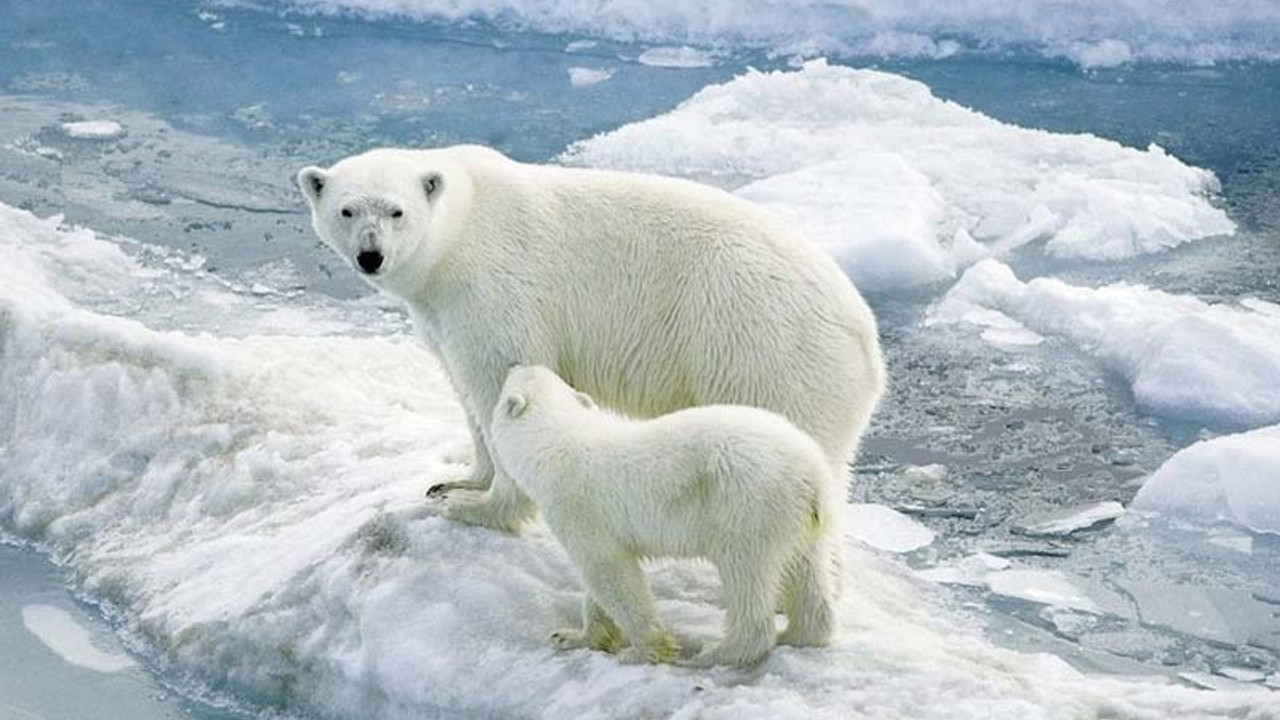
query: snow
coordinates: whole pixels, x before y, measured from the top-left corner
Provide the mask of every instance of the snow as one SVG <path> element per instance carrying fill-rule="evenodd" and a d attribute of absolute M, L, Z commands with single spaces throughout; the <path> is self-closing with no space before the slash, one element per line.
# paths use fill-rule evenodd
<path fill-rule="evenodd" d="M 1244 306 L 1208 303 L 1196 298 L 1123 283 L 1096 288 L 1074 286 L 1052 278 L 1038 278 L 1022 283 L 1005 264 L 990 259 L 971 267 L 931 312 L 928 322 L 986 325 L 985 319 L 973 320 L 974 313 L 998 312 L 1032 332 L 1061 339 L 1098 358 L 1100 362 L 1129 381 L 1138 404 L 1152 413 L 1185 420 L 1237 426 L 1253 426 L 1280 421 L 1280 315 Z"/>
<path fill-rule="evenodd" d="M 573 570 L 549 534 L 536 527 L 518 537 L 458 526 L 431 515 L 421 496 L 430 479 L 458 474 L 467 447 L 465 422 L 437 365 L 411 336 L 360 336 L 366 309 L 351 305 L 346 335 L 261 335 L 255 319 L 274 306 L 329 327 L 343 317 L 337 308 L 308 306 L 308 299 L 269 294 L 243 306 L 241 295 L 202 285 L 201 270 L 175 270 L 151 261 L 164 255 L 137 244 L 121 245 L 0 205 L 0 510 L 0 525 L 66 562 L 78 589 L 107 606 L 149 661 L 207 686 L 289 714 L 373 718 L 435 717 L 752 718 L 995 718 L 1124 716 L 1138 718 L 1237 717 L 1280 710 L 1272 699 L 1236 693 L 1210 693 L 1155 682 L 1083 675 L 1053 656 L 998 649 L 893 561 L 850 542 L 838 640 L 829 649 L 778 649 L 757 672 L 697 671 L 674 667 L 622 666 L 602 653 L 551 651 L 548 632 L 575 619 L 581 597 Z M 652 568 L 660 611 L 692 649 L 720 632 L 715 572 L 705 565 L 673 563 Z M 109 315 L 114 309 L 161 326 L 203 318 L 207 324 L 183 333 Z"/>
<path fill-rule="evenodd" d="M 795 71 L 749 72 L 722 84 L 706 87 L 668 113 L 575 143 L 561 158 L 568 164 L 635 170 L 694 178 L 726 187 L 801 228 L 840 262 L 862 289 L 875 290 L 939 283 L 980 260 L 1035 243 L 1048 257 L 1064 260 L 1118 260 L 1165 250 L 1193 240 L 1234 233 L 1234 225 L 1209 199 L 1219 186 L 1212 173 L 1186 165 L 1154 145 L 1142 151 L 1089 135 L 1066 135 L 1015 127 L 934 96 L 924 84 L 896 75 L 812 62 Z"/>
<path fill-rule="evenodd" d="M 849 507 L 847 532 L 850 536 L 874 548 L 891 552 L 900 553 L 910 552 L 931 544 L 936 536 L 934 532 L 922 524 L 906 515 L 883 505 L 864 503 L 855 503 Z"/>
<path fill-rule="evenodd" d="M 1196 0 L 1015 0 L 970 0 L 945 4 L 927 0 L 841 0 L 833 3 L 808 0 L 739 0 L 731 4 L 715 0 L 618 0 L 585 3 L 566 0 L 279 0 L 289 6 L 328 12 L 354 11 L 375 17 L 396 16 L 436 22 L 487 21 L 502 27 L 556 34 L 571 33 L 623 41 L 741 47 L 768 50 L 775 54 L 851 54 L 902 57 L 946 57 L 959 52 L 1000 54 L 1019 49 L 1073 62 L 1085 67 L 1105 67 L 1133 61 L 1182 63 L 1200 65 L 1239 60 L 1274 60 L 1280 57 L 1280 6 L 1270 2 L 1203 3 Z"/>
<path fill-rule="evenodd" d="M 40 604 L 23 606 L 22 615 L 24 627 L 53 652 L 72 665 L 103 673 L 112 673 L 137 665 L 132 659 L 124 654 L 105 651 L 95 646 L 89 631 L 69 613 L 58 607 Z"/>
<path fill-rule="evenodd" d="M 61 128 L 68 137 L 79 139 L 99 139 L 103 140 L 119 138 L 124 135 L 124 128 L 119 122 L 108 120 L 97 120 L 95 121 L 83 121 L 62 123 Z"/>
<path fill-rule="evenodd" d="M 610 70 L 589 68 L 583 67 L 571 67 L 567 70 L 570 82 L 573 87 L 585 87 L 597 84 L 609 79 L 614 73 Z"/>
<path fill-rule="evenodd" d="M 1119 502 L 1111 501 L 1100 502 L 1070 507 L 1026 519 L 1014 526 L 1013 531 L 1023 535 L 1033 536 L 1064 537 L 1079 531 L 1095 527 L 1100 524 L 1112 521 L 1124 515 L 1124 508 Z"/>
<path fill-rule="evenodd" d="M 1196 443 L 1180 451 L 1164 463 L 1145 482 L 1132 503 L 1134 509 L 1165 514 L 1204 525 L 1226 522 L 1257 533 L 1280 534 L 1280 425 L 1273 425 L 1248 432 L 1222 436 Z M 1243 546 L 1251 551 L 1252 543 Z"/>
<path fill-rule="evenodd" d="M 643 65 L 668 68 L 693 68 L 710 67 L 715 64 L 714 58 L 707 52 L 686 46 L 674 47 L 665 46 L 652 48 L 646 50 L 638 56 L 637 61 Z"/>

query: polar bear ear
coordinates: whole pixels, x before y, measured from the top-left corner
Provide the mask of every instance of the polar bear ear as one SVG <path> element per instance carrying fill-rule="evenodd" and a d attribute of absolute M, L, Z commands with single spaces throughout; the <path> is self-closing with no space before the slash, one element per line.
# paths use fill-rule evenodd
<path fill-rule="evenodd" d="M 328 175 L 323 169 L 313 166 L 302 169 L 297 176 L 297 183 L 309 201 L 314 204 L 319 199 L 321 192 L 328 182 Z"/>
<path fill-rule="evenodd" d="M 509 418 L 517 418 L 521 416 L 527 407 L 527 399 L 522 395 L 518 394 L 514 394 L 507 397 L 504 402 L 505 412 Z"/>
<path fill-rule="evenodd" d="M 429 201 L 437 198 L 444 189 L 444 180 L 442 175 L 437 172 L 432 172 L 423 176 L 421 181 L 424 193 Z"/>
<path fill-rule="evenodd" d="M 576 390 L 573 395 L 580 405 L 588 409 L 595 409 L 597 406 L 593 399 L 587 394 Z"/>

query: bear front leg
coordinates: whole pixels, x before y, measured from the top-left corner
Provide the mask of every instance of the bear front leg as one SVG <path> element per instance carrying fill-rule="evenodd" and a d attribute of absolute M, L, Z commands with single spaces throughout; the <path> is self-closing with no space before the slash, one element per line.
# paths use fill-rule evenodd
<path fill-rule="evenodd" d="M 492 477 L 487 491 L 478 497 L 467 495 L 445 496 L 444 516 L 457 522 L 514 533 L 522 523 L 534 517 L 536 506 L 518 487 L 514 481 L 493 458 L 488 439 L 488 427 L 494 405 L 497 401 L 506 370 L 501 374 L 481 378 L 467 384 L 468 391 L 465 395 L 476 443 L 477 468 L 481 458 L 485 459 Z"/>
<path fill-rule="evenodd" d="M 590 595 L 608 617 L 615 622 L 631 645 L 618 656 L 623 663 L 654 663 L 673 662 L 679 654 L 679 644 L 658 619 L 651 590 L 636 559 L 621 548 L 592 547 L 586 542 L 570 542 L 564 544 L 579 571 Z"/>
<path fill-rule="evenodd" d="M 428 487 L 425 495 L 429 498 L 443 498 L 449 493 L 457 490 L 477 492 L 483 492 L 491 487 L 495 470 L 493 462 L 484 438 L 484 434 L 473 413 L 468 406 L 467 418 L 474 449 L 474 459 L 467 477 L 456 480 L 438 482 Z"/>
<path fill-rule="evenodd" d="M 584 648 L 612 653 L 616 653 L 623 647 L 624 639 L 622 631 L 592 597 L 589 591 L 584 596 L 582 611 L 583 628 L 564 628 L 551 633 L 551 641 L 558 648 L 564 650 Z"/>

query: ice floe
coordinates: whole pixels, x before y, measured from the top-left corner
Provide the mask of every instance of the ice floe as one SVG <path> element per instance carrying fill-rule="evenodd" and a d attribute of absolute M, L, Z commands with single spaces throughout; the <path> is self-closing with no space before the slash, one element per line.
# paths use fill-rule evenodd
<path fill-rule="evenodd" d="M 855 503 L 849 508 L 847 532 L 853 537 L 877 549 L 898 553 L 910 552 L 929 545 L 934 541 L 936 534 L 926 526 L 906 515 L 891 508 L 882 505 L 866 503 Z"/>
<path fill-rule="evenodd" d="M 1039 335 L 1060 338 L 1094 356 L 1130 382 L 1137 403 L 1149 412 L 1194 421 L 1250 426 L 1280 421 L 1280 315 L 1242 305 L 1211 304 L 1196 298 L 1123 283 L 1096 288 L 1076 286 L 1046 277 L 1021 282 L 1007 265 L 988 259 L 969 269 L 930 314 L 929 323 L 968 323 L 979 312 L 978 327 L 986 327 L 986 314 L 995 311 Z"/>
<path fill-rule="evenodd" d="M 56 654 L 70 664 L 103 673 L 112 673 L 137 665 L 133 659 L 122 653 L 101 650 L 94 642 L 89 631 L 69 613 L 61 608 L 39 603 L 22 607 L 22 616 L 24 627 Z"/>
<path fill-rule="evenodd" d="M 1103 501 L 1056 510 L 1024 519 L 1012 528 L 1015 533 L 1032 536 L 1062 537 L 1106 523 L 1113 521 L 1124 514 L 1124 507 L 1117 501 Z"/>
<path fill-rule="evenodd" d="M 924 84 L 896 75 L 811 62 L 796 71 L 749 72 L 723 84 L 706 87 L 668 113 L 576 143 L 561 158 L 566 163 L 685 176 L 718 184 L 762 205 L 801 228 L 830 252 L 865 290 L 928 284 L 948 279 L 976 261 L 1036 242 L 1053 258 L 1111 260 L 1156 252 L 1190 241 L 1234 232 L 1234 224 L 1209 201 L 1218 184 L 1212 173 L 1186 165 L 1154 145 L 1142 151 L 1089 135 L 1067 135 L 1015 127 L 934 96 Z M 1025 332 L 1011 342 L 1035 342 Z"/>
<path fill-rule="evenodd" d="M 1132 503 L 1132 508 L 1165 514 L 1206 525 L 1227 522 L 1254 532 L 1280 534 L 1280 424 L 1199 442 L 1181 450 L 1168 460 L 1145 482 Z M 1242 545 L 1240 539 L 1220 538 L 1218 543 L 1249 551 L 1253 543 Z"/>
<path fill-rule="evenodd" d="M 715 64 L 714 57 L 705 51 L 685 46 L 674 47 L 664 46 L 647 49 L 638 56 L 637 61 L 641 64 L 655 67 L 678 68 L 692 68 L 709 67 Z"/>
<path fill-rule="evenodd" d="M 574 87 L 586 87 L 597 84 L 609 79 L 613 74 L 612 70 L 581 67 L 570 67 L 567 71 L 571 85 Z"/>
<path fill-rule="evenodd" d="M 1016 49 L 1067 59 L 1085 68 L 1108 67 L 1135 61 L 1178 62 L 1199 65 L 1238 60 L 1274 60 L 1280 57 L 1280 9 L 1268 2 L 1240 2 L 1218 5 L 1193 0 L 1112 2 L 1107 0 L 975 0 L 943 4 L 926 0 L 859 0 L 855 2 L 814 2 L 810 0 L 738 0 L 731 4 L 709 0 L 621 0 L 587 3 L 558 0 L 280 0 L 286 4 L 304 8 L 451 22 L 486 21 L 503 27 L 554 33 L 574 33 L 627 41 L 728 45 L 769 50 L 776 54 L 838 53 L 895 57 L 945 57 L 958 53 L 1006 53 Z"/>
<path fill-rule="evenodd" d="M 551 651 L 546 634 L 576 617 L 581 596 L 572 568 L 551 537 L 536 527 L 517 537 L 454 525 L 424 511 L 423 490 L 431 479 L 458 474 L 467 448 L 465 424 L 445 377 L 412 337 L 223 334 L 227 291 L 184 292 L 182 303 L 209 322 L 198 332 L 162 332 L 104 312 L 121 308 L 134 317 L 169 317 L 151 306 L 175 303 L 170 295 L 149 293 L 149 283 L 179 281 L 99 238 L 0 205 L 0 454 L 0 525 L 66 560 L 80 590 L 109 606 L 152 661 L 213 688 L 288 713 L 334 717 L 668 717 L 804 719 L 873 715 L 885 719 L 1073 717 L 1198 718 L 1267 713 L 1280 704 L 1251 694 L 1203 691 L 1140 680 L 1083 675 L 1053 656 L 997 649 L 894 562 L 850 543 L 838 639 L 829 649 L 780 649 L 754 673 L 622 665 L 603 653 Z M 663 564 L 652 571 L 660 611 L 692 649 L 720 632 L 714 571 L 703 565 Z M 302 325 L 315 311 L 301 298 L 266 294 L 251 307 L 288 308 Z M 328 326 L 331 309 L 315 315 Z"/>
<path fill-rule="evenodd" d="M 93 121 L 79 121 L 62 123 L 60 127 L 67 136 L 77 139 L 85 139 L 106 140 L 119 138 L 125 134 L 124 127 L 118 122 L 110 120 L 95 120 Z"/>

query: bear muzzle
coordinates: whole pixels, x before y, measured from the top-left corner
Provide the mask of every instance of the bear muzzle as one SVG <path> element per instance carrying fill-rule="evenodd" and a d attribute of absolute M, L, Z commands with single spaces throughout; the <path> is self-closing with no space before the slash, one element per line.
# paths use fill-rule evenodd
<path fill-rule="evenodd" d="M 375 249 L 360 251 L 356 257 L 356 263 L 362 272 L 371 275 L 377 273 L 382 266 L 384 261 L 384 257 L 382 253 Z"/>

